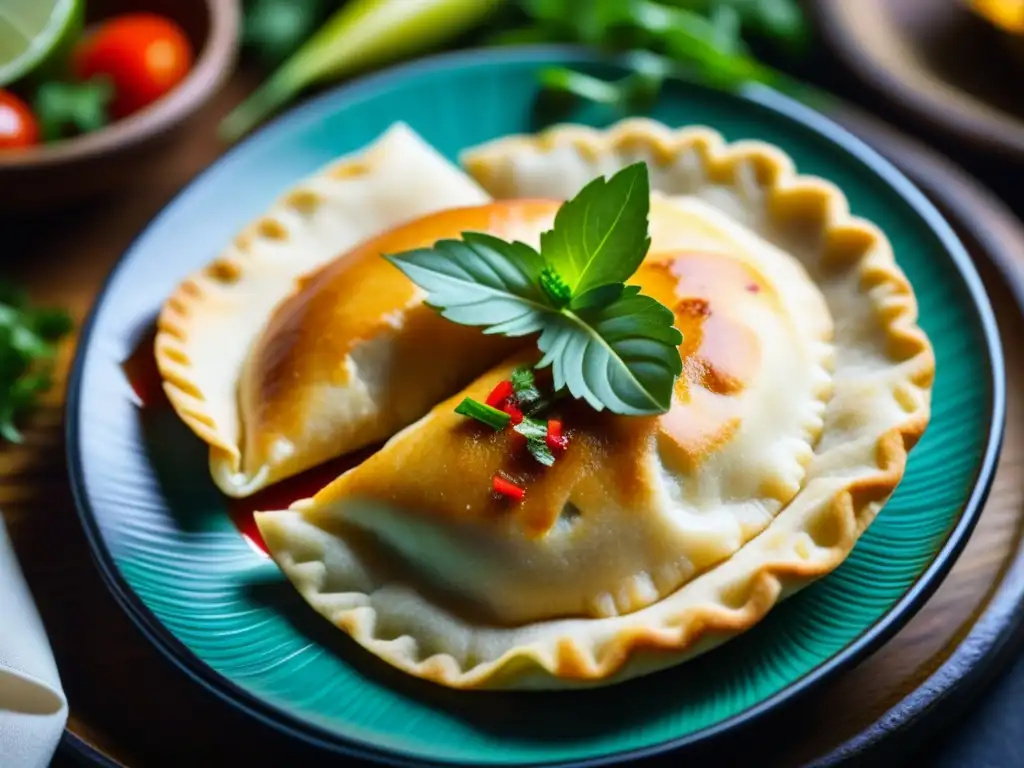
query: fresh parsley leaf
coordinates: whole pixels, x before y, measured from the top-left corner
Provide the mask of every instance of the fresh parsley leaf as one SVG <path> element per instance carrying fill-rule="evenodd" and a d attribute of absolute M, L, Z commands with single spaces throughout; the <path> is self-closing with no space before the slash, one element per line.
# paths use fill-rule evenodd
<path fill-rule="evenodd" d="M 682 363 L 678 348 L 683 336 L 673 325 L 673 312 L 652 298 L 640 294 L 637 286 L 626 286 L 622 296 L 610 306 L 578 313 L 562 312 L 546 326 L 538 341 L 539 348 L 545 353 L 537 368 L 551 365 L 555 389 L 566 387 L 574 397 L 585 400 L 598 412 L 606 407 L 615 414 L 644 415 L 666 412 L 670 407 L 675 380 L 682 371 Z"/>
<path fill-rule="evenodd" d="M 518 394 L 530 389 L 535 389 L 535 377 L 532 370 L 528 367 L 522 366 L 518 366 L 512 373 L 510 378 L 514 391 Z"/>
<path fill-rule="evenodd" d="M 513 427 L 515 431 L 527 438 L 527 447 L 533 457 L 540 463 L 546 466 L 552 466 L 555 462 L 555 457 L 546 442 L 547 432 L 546 422 L 526 417 L 523 421 Z"/>
<path fill-rule="evenodd" d="M 540 331 L 544 325 L 544 315 L 554 309 L 539 285 L 539 278 L 543 265 L 540 255 L 524 243 L 508 243 L 482 233 L 463 233 L 463 240 L 441 240 L 431 248 L 420 249 L 385 257 L 428 293 L 427 304 L 440 311 L 443 317 L 459 324 L 486 327 L 485 333 L 521 336 Z"/>
<path fill-rule="evenodd" d="M 472 418 L 496 430 L 501 430 L 507 426 L 511 418 L 510 414 L 506 412 L 467 397 L 454 409 L 455 413 Z"/>
<path fill-rule="evenodd" d="M 647 233 L 650 191 L 646 164 L 639 162 L 623 169 L 608 179 L 598 177 L 591 181 L 571 200 L 562 205 L 555 217 L 553 228 L 541 235 L 540 242 L 544 260 L 553 267 L 575 296 L 611 283 L 623 283 L 636 271 L 650 247 L 650 239 Z"/>
<path fill-rule="evenodd" d="M 510 377 L 518 406 L 526 415 L 534 415 L 548 405 L 550 400 L 544 397 L 536 385 L 533 371 L 528 367 L 521 366 L 515 369 Z"/>

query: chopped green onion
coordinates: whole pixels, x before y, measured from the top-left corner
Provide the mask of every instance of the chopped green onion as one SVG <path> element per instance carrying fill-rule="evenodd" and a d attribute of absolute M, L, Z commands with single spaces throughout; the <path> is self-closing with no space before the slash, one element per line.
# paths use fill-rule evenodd
<path fill-rule="evenodd" d="M 472 418 L 497 430 L 504 429 L 509 423 L 511 418 L 509 414 L 485 404 L 467 397 L 455 409 L 456 413 Z"/>

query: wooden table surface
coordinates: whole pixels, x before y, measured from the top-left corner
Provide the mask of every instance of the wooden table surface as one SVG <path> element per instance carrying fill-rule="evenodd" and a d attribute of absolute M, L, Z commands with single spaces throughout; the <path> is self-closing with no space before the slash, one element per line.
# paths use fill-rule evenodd
<path fill-rule="evenodd" d="M 119 713 L 125 732 L 149 729 L 153 733 L 170 733 L 203 716 L 203 696 L 198 707 L 162 706 L 150 699 L 191 703 L 196 697 L 195 687 L 153 650 L 104 588 L 88 557 L 86 542 L 75 516 L 64 458 L 62 402 L 68 364 L 73 354 L 73 340 L 63 347 L 59 381 L 25 430 L 25 444 L 0 449 L 0 506 L 27 579 L 35 594 L 59 664 L 65 691 L 72 704 L 71 723 L 75 723 L 74 701 L 96 696 L 96 667 L 103 668 L 104 692 Z M 232 78 L 217 98 L 198 114 L 166 150 L 160 166 L 129 189 L 53 215 L 0 220 L 0 275 L 29 287 L 34 302 L 65 307 L 80 325 L 108 273 L 132 241 L 181 188 L 225 151 L 215 132 L 220 119 L 255 86 L 257 76 L 244 70 Z M 45 516 L 48 525 L 61 528 L 60 535 L 46 536 L 40 529 L 38 517 Z M 228 733 L 233 713 L 215 710 Z M 151 700 L 144 707 L 123 706 L 141 697 Z M 145 691 L 136 686 L 137 680 L 147 680 Z M 150 719 L 159 711 L 159 729 Z M 96 740 L 103 745 L 104 734 L 96 733 Z"/>
<path fill-rule="evenodd" d="M 304 753 L 203 692 L 150 647 L 105 590 L 88 557 L 71 498 L 63 459 L 62 380 L 27 428 L 25 444 L 0 450 L 0 505 L 48 629 L 72 709 L 72 725 L 103 746 L 111 740 L 133 768 L 180 764 L 200 748 L 182 734 L 202 732 L 201 747 L 257 765 L 298 764 Z M 216 123 L 253 87 L 256 77 L 244 71 L 235 76 L 216 100 L 198 115 L 166 153 L 159 170 L 118 195 L 51 216 L 19 221 L 0 221 L 0 263 L 6 276 L 30 287 L 34 301 L 65 306 L 79 322 L 90 309 L 103 279 L 131 241 L 180 189 L 225 150 L 215 136 Z M 907 690 L 888 678 L 919 682 L 935 669 L 929 666 L 968 624 L 977 601 L 997 579 L 1022 526 L 1019 474 L 1024 462 L 1024 439 L 1017 433 L 1015 447 L 1005 452 L 993 500 L 1005 511 L 989 515 L 954 574 L 895 646 L 886 648 L 811 705 L 801 709 L 803 739 L 782 762 L 788 765 L 819 749 L 824 732 L 856 732 L 864 712 L 845 711 L 844 702 L 870 699 L 878 717 Z M 90 732 L 88 723 L 77 720 L 75 701 L 110 701 L 110 711 L 100 729 Z M 998 288 L 992 297 L 1002 313 L 1020 318 L 1007 291 Z M 1010 369 L 1017 379 L 1024 370 L 1024 354 L 1013 354 Z M 1024 332 L 1024 322 L 1003 330 L 1010 341 Z M 1024 407 L 1024 389 L 1013 407 L 1015 417 Z M 66 363 L 72 351 L 69 343 L 63 352 Z M 1000 280 L 990 272 L 988 281 Z"/>

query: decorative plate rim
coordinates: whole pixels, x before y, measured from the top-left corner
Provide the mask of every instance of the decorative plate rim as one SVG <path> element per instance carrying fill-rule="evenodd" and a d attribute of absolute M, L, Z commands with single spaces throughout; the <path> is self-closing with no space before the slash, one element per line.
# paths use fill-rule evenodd
<path fill-rule="evenodd" d="M 186 195 L 199 186 L 216 167 L 290 120 L 330 111 L 339 99 L 359 99 L 413 73 L 454 71 L 463 67 L 497 62 L 512 63 L 557 57 L 568 63 L 601 63 L 609 60 L 573 45 L 528 45 L 502 49 L 478 48 L 439 54 L 399 64 L 330 89 L 281 114 L 224 153 L 169 200 L 128 245 L 99 290 L 82 326 L 68 382 L 65 409 L 65 448 L 72 494 L 93 560 L 107 589 L 148 641 L 187 676 L 226 703 L 287 736 L 334 754 L 396 766 L 462 766 L 466 762 L 425 760 L 398 751 L 357 742 L 293 714 L 249 692 L 208 665 L 166 628 L 125 580 L 108 547 L 86 493 L 79 442 L 82 381 L 97 316 L 116 277 L 127 264 L 144 234 Z M 897 603 L 853 642 L 802 677 L 761 702 L 715 724 L 661 743 L 588 758 L 524 763 L 520 766 L 590 768 L 628 760 L 641 760 L 710 741 L 754 724 L 778 708 L 800 698 L 878 649 L 908 622 L 939 587 L 968 541 L 987 498 L 1002 447 L 1005 421 L 1005 369 L 997 322 L 979 276 L 964 246 L 934 205 L 903 173 L 860 139 L 825 116 L 773 90 L 757 85 L 743 88 L 737 96 L 804 126 L 867 167 L 911 207 L 939 240 L 961 278 L 975 308 L 990 364 L 991 416 L 983 457 L 964 509 L 934 558 Z M 708 89 L 694 82 L 687 87 Z"/>

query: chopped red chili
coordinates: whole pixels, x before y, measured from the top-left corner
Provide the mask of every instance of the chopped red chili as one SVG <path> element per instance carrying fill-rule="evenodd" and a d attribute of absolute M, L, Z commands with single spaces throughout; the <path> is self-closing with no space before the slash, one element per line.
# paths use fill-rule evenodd
<path fill-rule="evenodd" d="M 517 406 L 507 402 L 502 409 L 505 412 L 509 414 L 511 423 L 512 425 L 516 425 L 522 422 L 524 417 L 523 413 Z"/>
<path fill-rule="evenodd" d="M 492 489 L 499 494 L 507 497 L 516 501 L 521 501 L 525 495 L 525 490 L 504 478 L 499 475 L 494 475 L 492 481 Z"/>
<path fill-rule="evenodd" d="M 568 442 L 568 438 L 563 434 L 561 421 L 556 419 L 550 419 L 547 423 L 546 445 L 553 451 L 560 451 L 566 449 Z"/>
<path fill-rule="evenodd" d="M 501 409 L 506 400 L 513 396 L 514 392 L 513 383 L 509 380 L 503 380 L 496 385 L 486 399 L 486 404 L 492 407 Z"/>

